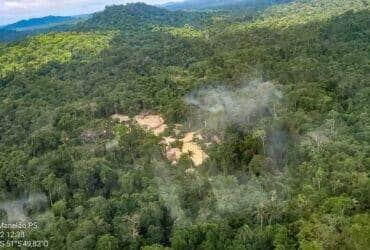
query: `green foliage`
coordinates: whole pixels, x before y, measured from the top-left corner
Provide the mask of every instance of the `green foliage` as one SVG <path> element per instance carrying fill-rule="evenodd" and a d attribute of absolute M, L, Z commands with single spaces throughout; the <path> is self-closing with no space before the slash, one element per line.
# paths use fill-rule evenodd
<path fill-rule="evenodd" d="M 97 243 L 97 247 L 95 247 L 99 250 L 110 250 L 119 249 L 118 244 L 118 242 L 115 237 L 107 234 L 99 237 Z"/>
<path fill-rule="evenodd" d="M 4 78 L 7 74 L 32 69 L 38 69 L 50 62 L 65 63 L 78 56 L 80 60 L 86 60 L 89 56 L 93 56 L 97 54 L 102 50 L 107 47 L 110 39 L 113 33 L 84 33 L 68 32 L 66 33 L 54 33 L 42 35 L 30 38 L 26 41 L 15 44 L 11 44 L 1 49 L 0 54 L 0 77 Z"/>
<path fill-rule="evenodd" d="M 107 29 L 118 28 L 126 31 L 145 28 L 158 25 L 161 26 L 181 26 L 186 24 L 195 25 L 202 25 L 210 22 L 210 14 L 202 12 L 169 11 L 165 9 L 159 8 L 141 3 L 133 3 L 135 4 L 130 4 L 114 6 L 107 6 L 103 12 L 95 13 L 92 18 L 81 24 L 81 28 L 86 29 L 102 28 Z"/>
<path fill-rule="evenodd" d="M 54 249 L 304 249 L 367 249 L 369 245 L 369 126 L 369 23 L 370 11 L 368 1 L 306 0 L 272 7 L 249 18 L 240 18 L 240 12 L 219 13 L 172 12 L 141 4 L 109 7 L 70 32 L 51 33 L 0 47 L 0 201 L 22 199 L 35 192 L 45 194 L 48 208 L 44 211 L 30 208 L 28 216 L 39 223 L 40 228 L 29 236 L 36 239 L 47 238 Z M 191 162 L 184 157 L 177 166 L 171 166 L 164 157 L 161 139 L 133 124 L 129 128 L 110 119 L 111 115 L 117 113 L 133 116 L 152 109 L 164 116 L 169 125 L 178 122 L 191 126 L 198 113 L 184 101 L 184 97 L 203 88 L 225 85 L 238 90 L 239 86 L 256 79 L 271 82 L 283 95 L 278 105 L 230 125 L 226 131 L 218 131 L 221 141 L 207 147 L 208 161 L 197 169 L 192 169 Z M 9 216 L 1 208 L 1 220 Z"/>
<path fill-rule="evenodd" d="M 66 202 L 64 200 L 61 200 L 57 201 L 57 202 L 53 204 L 52 208 L 53 212 L 56 216 L 61 216 L 65 215 L 67 207 L 66 206 Z"/>
<path fill-rule="evenodd" d="M 168 27 L 160 28 L 160 27 L 153 29 L 156 31 L 168 32 L 170 34 L 174 36 L 176 36 L 190 39 L 194 39 L 202 36 L 202 32 L 189 25 L 186 24 L 182 27 Z"/>
<path fill-rule="evenodd" d="M 116 126 L 115 131 L 116 138 L 120 141 L 120 140 L 124 140 L 124 137 L 129 133 L 128 128 L 124 125 L 120 124 Z"/>

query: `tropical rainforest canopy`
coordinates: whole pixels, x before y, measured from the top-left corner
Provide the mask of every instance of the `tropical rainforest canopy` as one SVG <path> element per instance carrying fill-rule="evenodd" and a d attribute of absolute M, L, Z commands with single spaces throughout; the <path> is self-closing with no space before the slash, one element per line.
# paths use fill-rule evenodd
<path fill-rule="evenodd" d="M 272 2 L 243 8 L 228 8 L 209 11 L 172 11 L 139 3 L 108 7 L 63 31 L 53 31 L 8 43 L 0 43 L 0 221 L 11 221 L 17 212 L 39 227 L 25 231 L 29 240 L 47 240 L 50 249 L 325 249 L 367 249 L 370 245 L 370 186 L 369 177 L 370 155 L 370 2 L 366 0 L 297 0 Z M 144 112 L 161 115 L 169 126 L 164 135 L 176 137 L 172 129 L 175 124 L 182 124 L 182 132 L 198 130 L 205 139 L 200 145 L 209 157 L 199 166 L 194 166 L 190 154 L 183 155 L 175 166 L 165 156 L 161 138 L 135 124 L 129 128 L 110 117 L 116 113 L 133 117 Z"/>

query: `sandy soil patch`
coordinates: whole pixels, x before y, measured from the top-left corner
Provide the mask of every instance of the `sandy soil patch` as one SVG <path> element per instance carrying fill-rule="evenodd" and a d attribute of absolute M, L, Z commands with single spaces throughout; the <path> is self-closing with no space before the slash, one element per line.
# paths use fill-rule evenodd
<path fill-rule="evenodd" d="M 183 145 L 181 152 L 184 154 L 190 154 L 190 157 L 196 167 L 202 164 L 208 157 L 208 156 L 202 149 L 199 145 L 194 142 L 184 142 Z"/>
<path fill-rule="evenodd" d="M 171 144 L 178 140 L 172 137 L 162 137 L 161 143 L 165 145 L 165 154 L 167 159 L 172 162 L 173 166 L 177 164 L 182 155 L 189 154 L 191 159 L 195 166 L 200 166 L 208 157 L 208 156 L 197 143 L 196 141 L 203 141 L 202 135 L 198 132 L 187 132 L 183 138 L 179 139 L 182 143 L 182 148 L 172 147 Z M 145 130 L 153 132 L 155 136 L 160 136 L 168 127 L 163 118 L 159 115 L 154 115 L 146 113 L 135 116 L 133 119 L 137 124 Z M 119 114 L 115 114 L 110 117 L 121 122 L 119 123 L 125 123 L 128 127 L 127 123 L 131 121 L 131 118 L 127 116 Z M 173 131 L 177 136 L 181 134 L 182 124 L 175 124 Z"/>
<path fill-rule="evenodd" d="M 168 148 L 170 149 L 166 150 L 166 158 L 174 165 L 176 165 L 181 157 L 182 153 L 180 149 L 176 148 Z"/>
<path fill-rule="evenodd" d="M 181 156 L 185 154 L 189 154 L 191 159 L 196 167 L 200 165 L 209 157 L 195 141 L 196 140 L 203 140 L 203 137 L 199 133 L 195 132 L 188 132 L 183 136 L 185 137 L 179 140 L 182 141 L 182 149 L 176 148 L 172 148 L 170 144 L 176 141 L 176 139 L 171 137 L 163 137 L 162 143 L 166 145 L 166 155 L 167 159 L 171 161 L 173 164 L 177 164 Z"/>
<path fill-rule="evenodd" d="M 187 132 L 182 140 L 184 143 L 191 142 L 197 139 L 198 140 L 202 141 L 203 139 L 202 135 L 197 132 L 188 132 L 188 134 Z"/>
<path fill-rule="evenodd" d="M 137 123 L 140 126 L 148 130 L 150 130 L 157 136 L 164 132 L 167 127 L 164 120 L 161 116 L 157 115 L 147 115 L 143 114 L 145 115 L 138 115 L 134 117 L 134 119 Z"/>
<path fill-rule="evenodd" d="M 165 146 L 166 144 L 166 148 L 170 147 L 170 145 L 176 141 L 176 139 L 171 137 L 164 137 L 162 138 L 162 142 Z"/>

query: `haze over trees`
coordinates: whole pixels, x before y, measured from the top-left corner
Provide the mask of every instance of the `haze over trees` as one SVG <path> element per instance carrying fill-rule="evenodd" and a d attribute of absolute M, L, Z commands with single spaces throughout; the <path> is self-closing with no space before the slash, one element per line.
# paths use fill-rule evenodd
<path fill-rule="evenodd" d="M 171 10 L 209 10 L 226 9 L 233 8 L 238 9 L 242 8 L 244 12 L 248 8 L 253 8 L 272 5 L 272 4 L 285 3 L 291 2 L 291 0 L 189 0 L 185 1 L 175 2 L 170 2 L 161 6 Z"/>
<path fill-rule="evenodd" d="M 16 204 L 18 215 L 38 223 L 38 230 L 27 230 L 27 239 L 48 240 L 50 249 L 367 249 L 370 244 L 369 124 L 370 66 L 370 6 L 367 0 L 297 0 L 258 6 L 254 9 L 228 8 L 217 11 L 173 11 L 143 4 L 111 6 L 64 31 L 53 31 L 10 43 L 0 43 L 0 219 L 5 222 L 14 216 L 8 206 Z M 198 142 L 210 157 L 200 166 L 194 166 L 190 155 L 184 155 L 175 166 L 165 156 L 161 138 L 135 124 L 128 127 L 110 118 L 114 113 L 133 117 L 143 112 L 161 114 L 169 126 L 163 135 L 176 137 L 175 124 L 182 124 L 182 132 L 199 130 L 205 140 Z M 174 145 L 182 144 L 178 137 Z"/>
<path fill-rule="evenodd" d="M 15 23 L 3 26 L 0 27 L 0 42 L 10 42 L 23 39 L 24 37 L 35 35 L 52 31 L 62 31 L 67 29 L 71 26 L 81 21 L 88 19 L 91 16 L 87 14 L 86 15 L 70 16 L 48 16 L 40 18 L 34 18 L 27 20 L 22 20 Z"/>

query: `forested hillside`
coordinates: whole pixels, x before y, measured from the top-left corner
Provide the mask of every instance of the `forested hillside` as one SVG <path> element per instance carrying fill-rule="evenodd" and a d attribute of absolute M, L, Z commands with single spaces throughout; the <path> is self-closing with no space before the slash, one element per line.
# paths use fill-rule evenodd
<path fill-rule="evenodd" d="M 87 19 L 91 16 L 87 14 L 88 15 L 68 16 L 48 16 L 40 18 L 34 18 L 27 20 L 22 20 L 12 24 L 7 25 L 0 27 L 0 42 L 10 42 L 23 39 L 28 36 L 55 31 L 63 31 L 78 23 Z"/>
<path fill-rule="evenodd" d="M 38 228 L 25 230 L 27 240 L 47 240 L 50 249 L 334 249 L 367 249 L 370 244 L 370 184 L 369 179 L 370 153 L 370 2 L 366 0 L 297 0 L 290 3 L 275 4 L 252 13 L 248 11 L 176 12 L 142 4 L 111 6 L 65 32 L 53 32 L 28 38 L 14 43 L 0 44 L 0 221 L 14 222 L 15 218 L 37 222 Z M 170 147 L 179 148 L 187 143 L 191 146 L 198 145 L 207 155 L 201 165 L 194 164 L 192 152 L 183 154 L 175 165 L 166 154 L 167 146 L 162 141 L 171 138 Z M 148 114 L 164 117 L 168 128 L 159 136 L 135 122 L 124 123 L 126 116 L 135 120 Z M 186 134 L 195 130 L 200 136 L 192 142 L 186 141 Z"/>
<path fill-rule="evenodd" d="M 69 16 L 64 16 L 66 17 L 60 16 L 47 16 L 47 17 L 28 19 L 30 20 L 22 20 L 18 22 L 12 24 L 6 25 L 3 29 L 20 31 L 24 30 L 28 30 L 37 29 L 43 27 L 49 27 L 54 25 L 58 25 L 71 22 L 74 18 L 75 17 Z"/>
<path fill-rule="evenodd" d="M 119 29 L 123 31 L 132 30 L 137 31 L 150 28 L 155 25 L 164 26 L 162 25 L 178 26 L 182 26 L 186 24 L 197 26 L 209 23 L 210 15 L 206 13 L 197 12 L 170 11 L 165 9 L 159 8 L 141 3 L 137 3 L 135 4 L 129 4 L 118 6 L 109 6 L 102 12 L 95 13 L 91 18 L 81 25 L 82 27 L 78 26 L 77 29 L 113 29 L 111 28 Z"/>
<path fill-rule="evenodd" d="M 233 8 L 253 8 L 265 6 L 282 3 L 287 3 L 292 0 L 184 0 L 186 1 L 174 2 L 170 2 L 161 6 L 171 10 L 211 10 L 220 9 L 218 10 Z"/>

